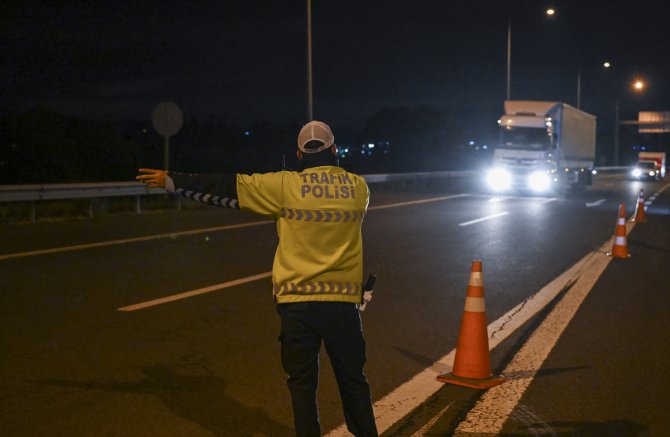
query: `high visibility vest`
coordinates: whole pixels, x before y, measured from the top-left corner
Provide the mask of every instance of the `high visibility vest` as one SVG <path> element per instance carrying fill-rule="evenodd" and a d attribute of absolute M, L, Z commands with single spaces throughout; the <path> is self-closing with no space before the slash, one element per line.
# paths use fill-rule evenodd
<path fill-rule="evenodd" d="M 335 166 L 321 166 L 306 169 L 302 172 L 288 171 L 251 175 L 237 174 L 236 186 L 240 209 L 263 215 L 275 220 L 279 241 L 274 260 L 272 276 L 275 300 L 279 303 L 311 301 L 332 301 L 358 303 L 362 300 L 363 258 L 361 226 L 369 201 L 369 188 L 362 177 Z"/>

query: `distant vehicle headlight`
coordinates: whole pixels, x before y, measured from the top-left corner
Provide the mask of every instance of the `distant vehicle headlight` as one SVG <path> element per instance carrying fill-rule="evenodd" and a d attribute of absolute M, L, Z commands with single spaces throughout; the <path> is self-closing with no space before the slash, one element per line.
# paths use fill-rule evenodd
<path fill-rule="evenodd" d="M 551 184 L 551 180 L 549 176 L 546 172 L 540 171 L 536 171 L 531 174 L 528 179 L 528 185 L 531 190 L 538 192 L 540 192 L 548 190 Z"/>
<path fill-rule="evenodd" d="M 511 176 L 509 172 L 501 168 L 495 168 L 488 172 L 486 179 L 489 186 L 492 190 L 497 191 L 503 191 L 510 188 L 512 180 Z"/>
<path fill-rule="evenodd" d="M 635 177 L 640 177 L 642 173 L 640 169 L 636 168 L 632 170 L 631 174 Z"/>

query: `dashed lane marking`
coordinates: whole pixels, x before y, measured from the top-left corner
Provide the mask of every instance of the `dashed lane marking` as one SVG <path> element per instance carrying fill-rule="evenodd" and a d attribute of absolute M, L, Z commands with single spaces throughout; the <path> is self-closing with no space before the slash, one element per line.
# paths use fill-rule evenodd
<path fill-rule="evenodd" d="M 397 203 L 383 205 L 373 206 L 368 208 L 368 210 L 375 210 L 391 208 L 421 204 L 434 202 L 441 201 L 462 197 L 469 196 L 469 194 L 457 194 L 453 195 L 445 196 L 417 200 Z"/>
<path fill-rule="evenodd" d="M 502 216 L 509 214 L 510 213 L 506 211 L 504 212 L 503 212 L 487 216 L 477 219 L 461 223 L 459 223 L 459 226 L 464 227 L 462 226 L 467 226 L 481 222 L 485 221 Z"/>
<path fill-rule="evenodd" d="M 155 306 L 204 294 L 224 289 L 270 277 L 273 272 L 267 272 L 214 285 L 190 291 L 168 296 L 147 301 L 122 307 L 117 309 L 119 311 L 127 312 L 140 310 Z"/>
<path fill-rule="evenodd" d="M 606 199 L 599 199 L 599 200 L 592 202 L 588 202 L 584 205 L 587 207 L 591 207 L 598 206 L 606 202 Z"/>
<path fill-rule="evenodd" d="M 258 221 L 214 227 L 202 228 L 185 231 L 172 232 L 146 236 L 123 239 L 81 244 L 68 246 L 5 254 L 0 254 L 0 261 L 9 259 L 52 254 L 119 245 L 169 238 L 174 238 L 179 236 L 192 235 L 211 232 L 216 232 L 262 225 L 271 224 L 276 222 L 269 220 Z M 468 194 L 457 194 L 454 195 L 423 199 L 412 201 L 369 207 L 368 210 L 374 210 L 399 207 L 441 201 L 461 197 L 468 196 Z"/>

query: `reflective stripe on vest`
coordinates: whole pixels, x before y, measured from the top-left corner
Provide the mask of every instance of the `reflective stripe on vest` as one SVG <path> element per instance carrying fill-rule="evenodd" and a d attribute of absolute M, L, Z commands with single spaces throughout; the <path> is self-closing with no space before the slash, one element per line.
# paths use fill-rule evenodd
<path fill-rule="evenodd" d="M 276 284 L 273 286 L 275 295 L 304 295 L 327 294 L 334 294 L 353 295 L 360 294 L 362 287 L 360 283 L 344 282 L 320 281 L 318 282 L 308 282 L 299 284 L 293 283 L 289 283 L 278 285 Z"/>
<path fill-rule="evenodd" d="M 349 211 L 327 210 L 309 210 L 290 208 L 281 208 L 281 217 L 291 220 L 305 221 L 324 222 L 350 222 L 361 221 L 364 215 L 364 211 Z"/>

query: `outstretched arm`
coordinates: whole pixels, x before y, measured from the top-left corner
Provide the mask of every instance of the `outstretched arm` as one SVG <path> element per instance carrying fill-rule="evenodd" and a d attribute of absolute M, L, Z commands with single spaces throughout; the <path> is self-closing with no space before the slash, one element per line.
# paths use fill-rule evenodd
<path fill-rule="evenodd" d="M 146 184 L 151 188 L 165 188 L 171 192 L 175 192 L 187 198 L 203 203 L 216 206 L 239 209 L 236 182 L 237 175 L 233 173 L 209 174 L 190 174 L 173 172 L 169 173 L 163 170 L 147 169 L 142 168 L 136 179 Z"/>

